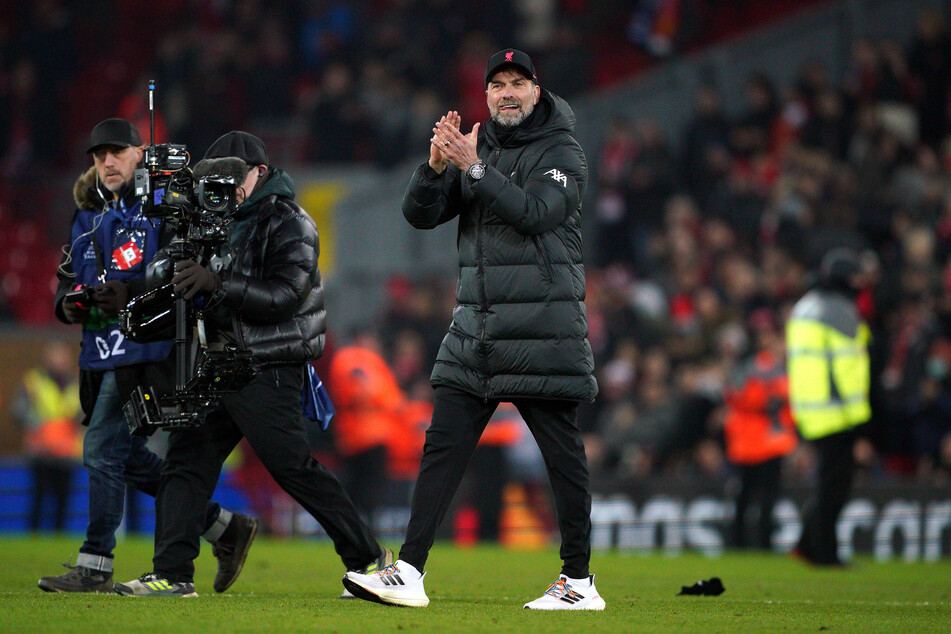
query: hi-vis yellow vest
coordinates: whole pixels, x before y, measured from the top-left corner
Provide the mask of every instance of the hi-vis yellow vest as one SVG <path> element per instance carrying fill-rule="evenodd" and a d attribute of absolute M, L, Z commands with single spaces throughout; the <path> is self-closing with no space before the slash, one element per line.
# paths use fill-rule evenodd
<path fill-rule="evenodd" d="M 44 371 L 34 367 L 26 373 L 23 382 L 29 402 L 24 439 L 27 450 L 31 455 L 64 458 L 75 458 L 82 455 L 82 439 L 76 419 L 80 413 L 79 390 L 75 382 L 61 389 L 57 383 Z"/>
<path fill-rule="evenodd" d="M 872 414 L 869 402 L 870 374 L 868 347 L 870 331 L 849 299 L 837 293 L 821 290 L 813 290 L 806 294 L 794 307 L 786 327 L 787 361 L 790 403 L 794 419 L 802 436 L 807 439 L 816 439 L 847 430 L 868 420 Z"/>

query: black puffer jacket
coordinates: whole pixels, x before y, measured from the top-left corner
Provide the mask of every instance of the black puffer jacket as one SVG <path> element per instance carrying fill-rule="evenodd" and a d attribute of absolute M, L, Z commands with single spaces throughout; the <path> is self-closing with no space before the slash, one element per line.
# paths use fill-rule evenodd
<path fill-rule="evenodd" d="M 231 240 L 233 261 L 221 273 L 222 285 L 211 301 L 220 302 L 232 312 L 232 326 L 241 347 L 252 352 L 255 362 L 261 365 L 294 364 L 308 362 L 322 355 L 325 341 L 326 319 L 323 290 L 318 266 L 319 240 L 315 222 L 292 200 L 294 193 L 292 180 L 279 169 L 269 172 L 268 182 L 238 211 L 238 219 Z"/>
<path fill-rule="evenodd" d="M 572 136 L 576 118 L 564 100 L 544 90 L 534 115 L 502 143 L 493 122 L 487 122 L 479 136 L 478 153 L 487 166 L 485 177 L 474 183 L 452 164 L 439 176 L 425 163 L 415 171 L 402 203 L 403 214 L 415 228 L 430 229 L 458 216 L 459 281 L 452 324 L 441 346 L 432 375 L 433 385 L 448 385 L 490 399 L 526 397 L 592 401 L 599 390 L 593 375 L 593 355 L 588 341 L 581 231 L 581 200 L 587 177 L 587 163 L 582 149 Z"/>

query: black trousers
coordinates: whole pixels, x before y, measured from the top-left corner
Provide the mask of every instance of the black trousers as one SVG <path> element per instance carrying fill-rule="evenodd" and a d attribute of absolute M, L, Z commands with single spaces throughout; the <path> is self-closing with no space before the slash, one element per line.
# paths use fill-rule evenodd
<path fill-rule="evenodd" d="M 754 546 L 767 551 L 771 546 L 771 538 L 774 525 L 772 516 L 774 506 L 780 491 L 782 458 L 775 458 L 758 464 L 739 466 L 741 485 L 735 504 L 735 512 L 733 528 L 733 544 L 738 547 L 746 547 L 749 543 L 746 534 L 746 517 L 751 503 L 756 504 L 759 510 L 759 515 Z"/>
<path fill-rule="evenodd" d="M 853 450 L 855 431 L 849 430 L 812 441 L 817 451 L 818 463 L 818 486 L 816 491 L 803 506 L 802 533 L 797 548 L 800 554 L 810 561 L 822 565 L 836 565 L 840 563 L 837 554 L 836 522 L 841 511 L 848 500 L 851 491 L 854 463 Z"/>
<path fill-rule="evenodd" d="M 440 386 L 435 389 L 433 420 L 427 432 L 420 470 L 411 504 L 411 515 L 400 557 L 422 571 L 440 525 L 458 488 L 484 428 L 501 401 L 495 400 L 484 402 L 482 398 L 453 388 Z M 525 420 L 541 451 L 550 479 L 562 542 L 560 553 L 563 562 L 562 573 L 573 578 L 587 577 L 590 557 L 591 503 L 588 466 L 577 420 L 578 404 L 574 402 L 538 399 L 514 399 L 513 403 Z"/>
<path fill-rule="evenodd" d="M 245 438 L 278 484 L 323 526 L 348 570 L 363 568 L 380 555 L 382 550 L 337 479 L 311 456 L 301 410 L 301 393 L 304 369 L 302 365 L 263 368 L 241 392 L 224 396 L 221 408 L 211 414 L 200 428 L 177 430 L 171 433 L 164 471 L 156 500 L 156 522 L 154 571 L 171 582 L 193 581 L 195 557 L 199 554 L 199 538 L 204 529 L 204 509 L 216 486 L 223 463 L 241 439 Z"/>

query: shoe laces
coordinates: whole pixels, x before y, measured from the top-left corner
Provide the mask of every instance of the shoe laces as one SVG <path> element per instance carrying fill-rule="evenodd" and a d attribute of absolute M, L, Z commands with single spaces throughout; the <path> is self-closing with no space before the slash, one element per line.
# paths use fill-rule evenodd
<path fill-rule="evenodd" d="M 74 570 L 80 567 L 77 565 L 72 565 L 71 562 L 73 558 L 73 557 L 72 553 L 67 559 L 68 560 L 64 562 L 63 561 L 61 565 L 69 570 Z"/>
<path fill-rule="evenodd" d="M 544 594 L 554 597 L 559 597 L 572 591 L 564 578 L 559 578 L 557 581 L 550 584 Z"/>
<path fill-rule="evenodd" d="M 379 576 L 388 575 L 399 574 L 399 570 L 395 562 L 386 566 L 376 571 L 374 574 L 381 575 Z"/>
<path fill-rule="evenodd" d="M 554 598 L 571 597 L 581 600 L 583 596 L 576 592 L 567 581 L 566 579 L 562 577 L 548 587 L 544 594 Z"/>
<path fill-rule="evenodd" d="M 104 576 L 105 572 L 77 565 L 71 565 L 72 556 L 66 562 L 62 562 L 62 566 L 68 569 L 71 572 L 65 573 L 64 578 L 72 579 L 95 575 L 98 574 Z"/>

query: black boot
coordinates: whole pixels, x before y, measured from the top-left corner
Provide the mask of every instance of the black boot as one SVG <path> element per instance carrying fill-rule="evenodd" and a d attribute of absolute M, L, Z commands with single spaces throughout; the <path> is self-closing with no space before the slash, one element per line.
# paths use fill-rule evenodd
<path fill-rule="evenodd" d="M 238 577 L 242 569 L 252 542 L 256 535 L 259 524 L 258 519 L 235 513 L 221 537 L 212 545 L 214 555 L 218 561 L 218 569 L 213 587 L 216 592 L 221 593 L 228 589 Z"/>

